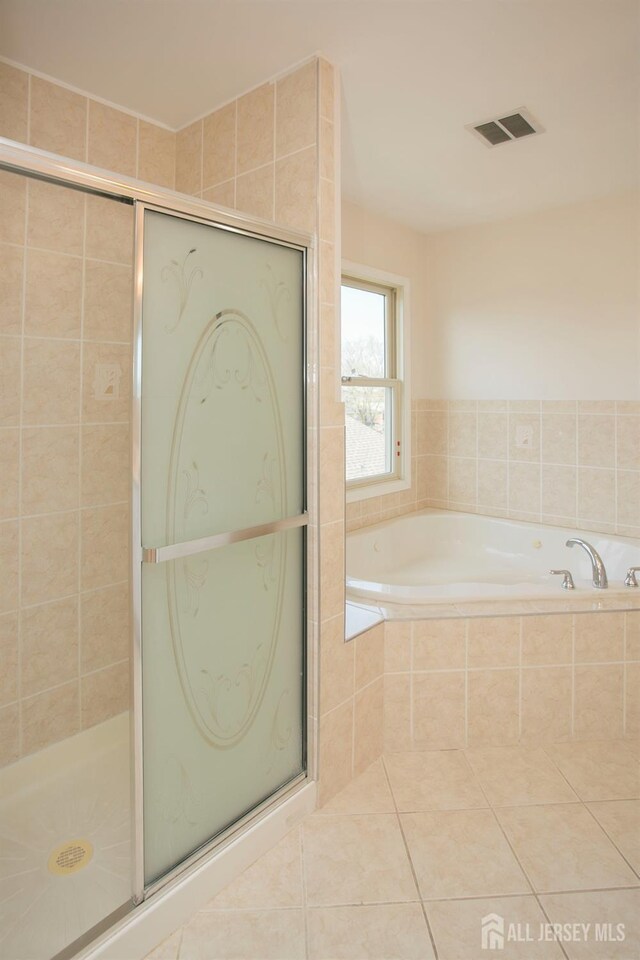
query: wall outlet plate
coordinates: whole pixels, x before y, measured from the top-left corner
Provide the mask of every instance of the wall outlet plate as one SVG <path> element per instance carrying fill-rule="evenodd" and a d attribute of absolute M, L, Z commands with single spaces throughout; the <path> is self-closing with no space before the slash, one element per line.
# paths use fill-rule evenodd
<path fill-rule="evenodd" d="M 516 447 L 520 449 L 530 449 L 533 444 L 533 427 L 528 425 L 520 425 L 516 427 Z"/>

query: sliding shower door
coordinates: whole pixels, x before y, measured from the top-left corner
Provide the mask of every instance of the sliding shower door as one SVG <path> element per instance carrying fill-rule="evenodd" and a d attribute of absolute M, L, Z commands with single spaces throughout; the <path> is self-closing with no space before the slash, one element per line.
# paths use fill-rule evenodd
<path fill-rule="evenodd" d="M 144 886 L 150 886 L 304 773 L 305 447 L 304 377 L 305 251 L 300 248 L 141 206 L 138 210 L 138 243 L 142 237 L 143 263 L 137 370 L 140 403 L 139 472 L 143 778 Z"/>

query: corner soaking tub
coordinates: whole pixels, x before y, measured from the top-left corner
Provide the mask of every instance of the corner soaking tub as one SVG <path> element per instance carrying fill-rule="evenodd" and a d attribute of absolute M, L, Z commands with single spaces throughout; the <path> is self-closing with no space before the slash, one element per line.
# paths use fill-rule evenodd
<path fill-rule="evenodd" d="M 352 599 L 381 604 L 400 603 L 416 605 L 434 603 L 572 598 L 587 597 L 600 600 L 619 595 L 640 599 L 640 588 L 624 587 L 624 579 L 629 567 L 640 565 L 640 540 L 571 529 L 448 511 L 426 510 L 350 533 L 347 538 L 346 564 L 348 596 Z M 590 543 L 602 557 L 609 577 L 609 589 L 594 589 L 591 580 L 591 563 L 583 549 L 577 546 L 570 549 L 565 544 L 570 537 L 580 537 Z M 561 589 L 562 577 L 549 575 L 550 569 L 570 569 L 575 582 L 575 591 Z"/>

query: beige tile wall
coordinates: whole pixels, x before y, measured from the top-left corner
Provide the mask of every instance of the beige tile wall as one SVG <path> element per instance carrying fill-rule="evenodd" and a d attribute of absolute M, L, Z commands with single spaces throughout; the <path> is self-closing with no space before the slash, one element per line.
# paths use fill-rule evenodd
<path fill-rule="evenodd" d="M 4 63 L 0 62 L 0 136 L 104 168 L 113 172 L 129 175 L 153 184 L 173 188 L 175 184 L 175 162 L 176 134 L 160 126 Z"/>
<path fill-rule="evenodd" d="M 444 749 L 472 746 L 638 737 L 640 733 L 640 613 L 629 612 L 389 622 L 385 623 L 384 742 L 385 751 Z"/>
<path fill-rule="evenodd" d="M 133 207 L 6 173 L 0 173 L 0 268 L 2 313 L 0 319 L 0 457 L 3 463 L 0 520 L 3 584 L 0 600 L 0 645 L 3 668 L 0 694 L 0 765 L 10 762 L 127 709 L 129 666 L 129 460 Z"/>
<path fill-rule="evenodd" d="M 0 172 L 0 458 L 3 468 L 0 492 L 0 549 L 5 576 L 0 589 L 0 764 L 5 764 L 111 717 L 129 706 L 129 459 L 133 208 Z M 176 135 L 166 129 L 0 62 L 0 135 L 162 186 L 174 187 Z"/>
<path fill-rule="evenodd" d="M 417 506 L 433 506 L 631 536 L 640 537 L 640 402 L 620 401 L 418 401 L 417 446 Z M 527 447 L 517 445 L 520 431 L 530 431 L 530 441 Z"/>
<path fill-rule="evenodd" d="M 334 68 L 323 59 L 315 59 L 288 74 L 268 82 L 175 134 L 56 85 L 0 63 L 0 134 L 178 190 L 313 234 L 316 245 L 318 286 L 316 310 L 310 328 L 310 408 L 318 414 L 311 424 L 310 477 L 319 476 L 319 484 L 312 483 L 310 539 L 314 548 L 319 542 L 320 570 L 312 570 L 311 630 L 339 662 L 345 644 L 335 642 L 337 623 L 342 623 L 344 599 L 344 480 L 342 442 L 344 420 L 335 365 L 335 309 L 340 256 L 336 220 L 339 205 L 337 83 Z M 100 415 L 89 384 L 63 392 L 62 385 L 73 384 L 80 354 L 94 364 L 115 362 L 113 341 L 126 340 L 122 321 L 115 325 L 110 298 L 121 302 L 127 288 L 116 251 L 89 216 L 86 225 L 60 211 L 52 218 L 30 209 L 29 223 L 44 236 L 39 275 L 58 286 L 66 307 L 48 316 L 46 302 L 29 304 L 31 323 L 46 331 L 53 342 L 52 322 L 61 340 L 42 347 L 33 377 L 34 390 L 26 389 L 26 406 L 47 407 L 35 388 L 41 369 L 56 380 L 64 425 L 73 425 L 75 397 L 82 394 L 82 414 L 88 424 Z M 85 623 L 107 624 L 108 640 L 88 631 L 82 642 L 87 669 L 105 668 L 99 680 L 84 681 L 82 701 L 77 679 L 61 682 L 67 676 L 60 665 L 60 684 L 45 713 L 72 704 L 79 723 L 98 722 L 108 709 L 90 705 L 123 697 L 123 684 L 105 660 L 105 649 L 118 644 L 126 630 L 120 614 L 97 613 L 109 598 L 106 591 L 84 610 Z M 100 424 L 101 432 L 94 437 L 93 461 L 77 452 L 81 503 L 88 511 L 85 519 L 60 521 L 58 534 L 72 544 L 82 528 L 98 539 L 123 525 L 110 525 L 106 505 L 97 502 L 101 496 L 122 496 L 120 481 L 105 485 L 86 467 L 112 449 L 114 458 L 122 455 L 117 422 Z M 382 735 L 382 666 L 373 679 L 354 673 L 351 704 L 349 777 L 380 752 Z M 20 576 L 13 560 L 0 590 L 9 614 L 0 636 L 9 670 L 1 688 L 6 708 L 0 715 L 0 729 L 6 730 L 7 760 L 16 756 L 16 686 L 19 670 L 12 604 Z M 0 272 L 8 294 L 1 299 L 8 324 L 3 379 L 9 416 L 16 416 L 11 398 L 20 387 L 10 380 L 20 368 L 19 324 L 13 329 L 21 287 L 23 243 L 5 244 L 7 267 Z M 334 762 L 331 748 L 321 748 L 322 793 L 325 799 L 344 785 L 346 766 Z M 338 704 L 325 694 L 325 681 L 321 676 L 321 703 L 317 710 L 322 742 L 330 743 L 344 701 Z M 51 222 L 62 239 L 64 253 L 82 263 L 83 273 L 65 261 L 66 270 L 60 277 L 51 258 Z M 101 584 L 115 566 L 87 553 L 86 568 L 91 584 Z M 11 558 L 19 548 L 15 520 L 0 526 L 0 541 Z M 75 471 L 73 430 L 65 439 L 67 455 L 57 457 L 61 474 Z M 13 517 L 19 484 L 17 480 L 3 488 L 6 516 Z M 12 420 L 4 441 L 8 459 L 17 459 L 17 427 Z M 21 201 L 10 192 L 4 196 L 5 207 L 18 222 L 22 214 Z M 63 563 L 56 575 L 56 591 L 69 589 L 72 578 Z M 325 654 L 312 665 L 312 682 L 322 659 L 324 674 L 332 678 L 336 669 Z M 81 322 L 85 336 L 74 354 L 71 343 Z M 55 740 L 80 727 L 68 724 L 50 735 Z M 79 311 L 72 292 L 83 290 L 84 311 Z M 125 416 L 122 403 L 118 404 L 116 419 Z M 71 494 L 60 482 L 61 496 Z M 70 504 L 63 516 L 74 516 Z M 39 496 L 37 483 L 29 496 Z"/>

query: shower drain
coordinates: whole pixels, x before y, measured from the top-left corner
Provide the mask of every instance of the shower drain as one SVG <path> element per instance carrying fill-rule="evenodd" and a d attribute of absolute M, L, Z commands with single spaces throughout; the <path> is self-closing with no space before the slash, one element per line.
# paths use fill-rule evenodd
<path fill-rule="evenodd" d="M 75 873 L 87 866 L 93 856 L 93 846 L 89 840 L 81 839 L 72 839 L 54 848 L 49 857 L 48 864 L 49 871 L 58 876 L 67 876 Z"/>

